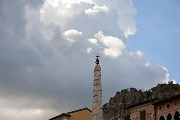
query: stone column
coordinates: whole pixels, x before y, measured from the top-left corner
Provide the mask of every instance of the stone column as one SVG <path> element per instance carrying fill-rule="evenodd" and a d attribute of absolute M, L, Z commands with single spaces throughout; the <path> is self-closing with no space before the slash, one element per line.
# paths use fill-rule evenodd
<path fill-rule="evenodd" d="M 92 120 L 103 120 L 103 116 L 102 105 L 102 93 L 101 78 L 101 69 L 100 65 L 97 64 L 94 69 L 94 75 L 93 90 L 93 96 L 92 111 Z"/>

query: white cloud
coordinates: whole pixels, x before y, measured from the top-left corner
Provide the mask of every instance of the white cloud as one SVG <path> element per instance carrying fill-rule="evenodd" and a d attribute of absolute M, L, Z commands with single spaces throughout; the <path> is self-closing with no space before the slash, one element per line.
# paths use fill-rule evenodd
<path fill-rule="evenodd" d="M 104 50 L 103 51 L 106 56 L 113 57 L 118 57 L 118 56 L 123 54 L 123 52 L 122 52 L 125 47 L 125 45 L 122 41 L 122 40 L 116 37 L 110 36 L 108 36 L 104 35 L 102 31 L 99 31 L 98 33 L 93 36 L 104 46 Z"/>
<path fill-rule="evenodd" d="M 113 29 L 112 33 L 121 32 L 119 31 L 123 32 L 123 33 L 126 38 L 130 35 L 131 35 L 135 34 L 136 30 L 136 24 L 135 20 L 136 10 L 131 0 L 129 0 L 123 1 L 125 0 L 119 1 L 120 0 L 109 1 L 101 0 L 103 1 L 85 0 L 56 0 L 50 1 L 52 0 L 48 0 L 43 3 L 43 4 L 40 11 L 41 15 L 41 20 L 43 24 L 52 24 L 52 23 L 60 26 L 62 30 L 71 29 L 67 26 L 75 26 L 79 28 L 82 24 L 83 25 L 90 29 L 91 28 L 92 28 L 91 32 L 96 32 L 93 30 L 97 28 L 93 28 L 91 27 L 96 26 L 98 28 L 106 28 L 107 24 L 111 24 L 112 28 L 108 25 L 108 29 Z M 92 15 L 90 19 L 88 21 L 82 18 L 86 18 L 84 14 Z M 101 12 L 105 13 L 104 14 L 103 16 L 101 13 L 101 17 L 95 14 L 99 13 Z M 74 18 L 77 19 L 78 17 L 78 21 L 73 22 Z M 98 29 L 98 31 L 101 30 L 103 31 L 103 29 Z M 75 23 L 78 25 L 80 26 L 76 26 Z M 112 15 L 116 15 L 117 16 L 112 16 Z M 80 22 L 82 23 L 77 23 Z"/>
<path fill-rule="evenodd" d="M 162 68 L 166 73 L 164 80 L 162 80 L 163 84 L 164 82 L 168 84 L 168 82 L 173 81 L 173 84 L 176 84 L 177 83 L 176 80 L 174 80 L 170 79 L 169 75 L 168 70 L 166 67 L 162 66 L 161 65 Z"/>
<path fill-rule="evenodd" d="M 64 32 L 64 35 L 67 40 L 71 42 L 75 42 L 76 38 L 77 38 L 82 35 L 82 32 L 76 31 L 78 30 L 70 29 L 72 30 L 68 30 Z"/>
<path fill-rule="evenodd" d="M 92 7 L 94 8 L 90 8 L 86 10 L 85 9 L 85 13 L 89 15 L 95 15 L 100 12 L 108 12 L 108 9 L 106 5 L 105 7 L 105 5 L 101 7 L 96 5 L 97 6 Z"/>
<path fill-rule="evenodd" d="M 132 51 L 128 53 L 130 56 L 141 57 L 144 55 L 142 51 L 138 50 L 139 51 L 132 52 Z"/>
<path fill-rule="evenodd" d="M 76 31 L 78 30 L 70 29 L 72 30 L 68 30 L 64 32 L 64 35 L 68 37 L 76 37 L 82 35 L 82 32 Z"/>
<path fill-rule="evenodd" d="M 142 57 L 143 55 L 143 53 L 139 50 L 135 52 L 138 57 Z"/>
<path fill-rule="evenodd" d="M 87 49 L 87 53 L 91 53 L 92 52 L 92 48 L 88 47 Z"/>
<path fill-rule="evenodd" d="M 136 13 L 136 8 L 134 7 L 133 2 L 132 0 L 126 0 L 126 2 L 122 0 L 123 1 L 116 0 L 112 0 L 114 1 L 107 1 L 108 5 L 106 6 L 110 9 L 116 10 L 116 11 L 118 15 L 118 19 L 117 21 L 119 25 L 119 28 L 123 31 L 125 36 L 128 37 L 129 35 L 133 35 L 135 34 L 137 29 L 136 26 L 135 16 L 137 12 Z"/>
<path fill-rule="evenodd" d="M 168 69 L 166 67 L 161 66 L 167 73 L 168 71 Z"/>
<path fill-rule="evenodd" d="M 89 42 L 95 45 L 97 45 L 97 40 L 94 38 L 90 38 L 92 39 L 88 39 Z"/>
<path fill-rule="evenodd" d="M 47 11 L 48 12 L 47 10 L 54 10 L 52 9 L 56 10 L 58 16 L 59 15 L 65 17 L 70 17 L 75 14 L 79 14 L 79 13 L 81 10 L 81 8 L 77 9 L 77 7 L 75 9 L 72 7 L 77 6 L 86 3 L 87 4 L 92 4 L 94 3 L 90 0 L 49 0 L 45 1 L 43 6 L 41 10 L 42 13 L 47 13 L 48 15 Z M 73 11 L 74 10 L 76 11 Z"/>
<path fill-rule="evenodd" d="M 148 66 L 146 67 L 150 66 L 149 62 L 145 62 L 147 63 L 143 66 Z"/>

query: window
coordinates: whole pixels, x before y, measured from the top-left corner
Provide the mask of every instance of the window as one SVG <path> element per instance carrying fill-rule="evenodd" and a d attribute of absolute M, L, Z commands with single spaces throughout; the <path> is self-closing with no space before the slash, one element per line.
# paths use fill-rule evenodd
<path fill-rule="evenodd" d="M 166 107 L 169 108 L 170 106 L 170 104 L 167 104 Z"/>
<path fill-rule="evenodd" d="M 159 120 L 165 120 L 164 116 L 161 116 Z"/>
<path fill-rule="evenodd" d="M 167 117 L 167 120 L 171 120 L 172 119 L 172 115 L 169 113 Z"/>
<path fill-rule="evenodd" d="M 140 111 L 140 120 L 146 120 L 146 111 L 144 110 L 142 111 Z"/>
<path fill-rule="evenodd" d="M 178 111 L 176 111 L 174 115 L 174 120 L 179 120 L 180 119 L 180 115 Z"/>

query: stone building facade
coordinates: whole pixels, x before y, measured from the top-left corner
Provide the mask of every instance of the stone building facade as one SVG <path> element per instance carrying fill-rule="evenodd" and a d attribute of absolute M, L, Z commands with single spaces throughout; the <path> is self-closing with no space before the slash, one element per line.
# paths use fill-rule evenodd
<path fill-rule="evenodd" d="M 149 101 L 139 103 L 128 107 L 128 111 L 130 115 L 130 120 L 180 120 L 180 94 L 176 94 L 178 95 L 171 96 L 171 97 L 159 100 L 156 99 L 152 100 L 147 100 Z"/>
<path fill-rule="evenodd" d="M 155 120 L 155 112 L 154 108 L 153 101 L 149 100 L 149 101 L 144 102 L 136 104 L 137 105 L 130 106 L 128 107 L 128 111 L 130 115 L 130 119 L 133 120 Z"/>
<path fill-rule="evenodd" d="M 164 83 L 160 84 L 157 84 L 157 86 L 145 91 L 142 89 L 130 88 L 124 89 L 120 91 L 116 92 L 116 95 L 110 98 L 109 102 L 103 105 L 103 115 L 105 120 L 115 119 L 116 118 L 120 116 L 123 120 L 128 120 L 131 118 L 129 118 L 130 116 L 127 110 L 127 107 L 134 105 L 139 105 L 139 103 L 143 103 L 150 100 L 150 101 L 153 99 L 159 100 L 163 100 L 168 98 L 172 96 L 176 96 L 176 95 L 180 94 L 180 86 L 179 84 L 175 84 L 171 81 L 167 83 L 169 84 Z"/>
<path fill-rule="evenodd" d="M 65 113 L 63 113 L 48 120 L 92 120 L 92 114 L 91 110 L 87 108 L 82 108 L 84 109 L 81 109 Z"/>
<path fill-rule="evenodd" d="M 154 120 L 180 120 L 180 94 L 173 96 L 169 98 L 161 100 L 154 102 L 156 117 L 156 119 Z"/>

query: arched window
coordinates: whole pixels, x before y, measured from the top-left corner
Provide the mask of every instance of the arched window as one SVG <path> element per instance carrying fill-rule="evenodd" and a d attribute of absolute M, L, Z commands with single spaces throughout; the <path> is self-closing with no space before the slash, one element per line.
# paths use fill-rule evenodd
<path fill-rule="evenodd" d="M 165 120 L 164 116 L 161 116 L 159 120 Z"/>
<path fill-rule="evenodd" d="M 174 115 L 174 120 L 180 120 L 180 115 L 178 111 L 176 111 Z"/>
<path fill-rule="evenodd" d="M 170 106 L 170 104 L 167 104 L 166 107 L 169 108 Z"/>
<path fill-rule="evenodd" d="M 167 120 L 171 120 L 172 119 L 172 115 L 169 113 L 167 117 Z"/>

